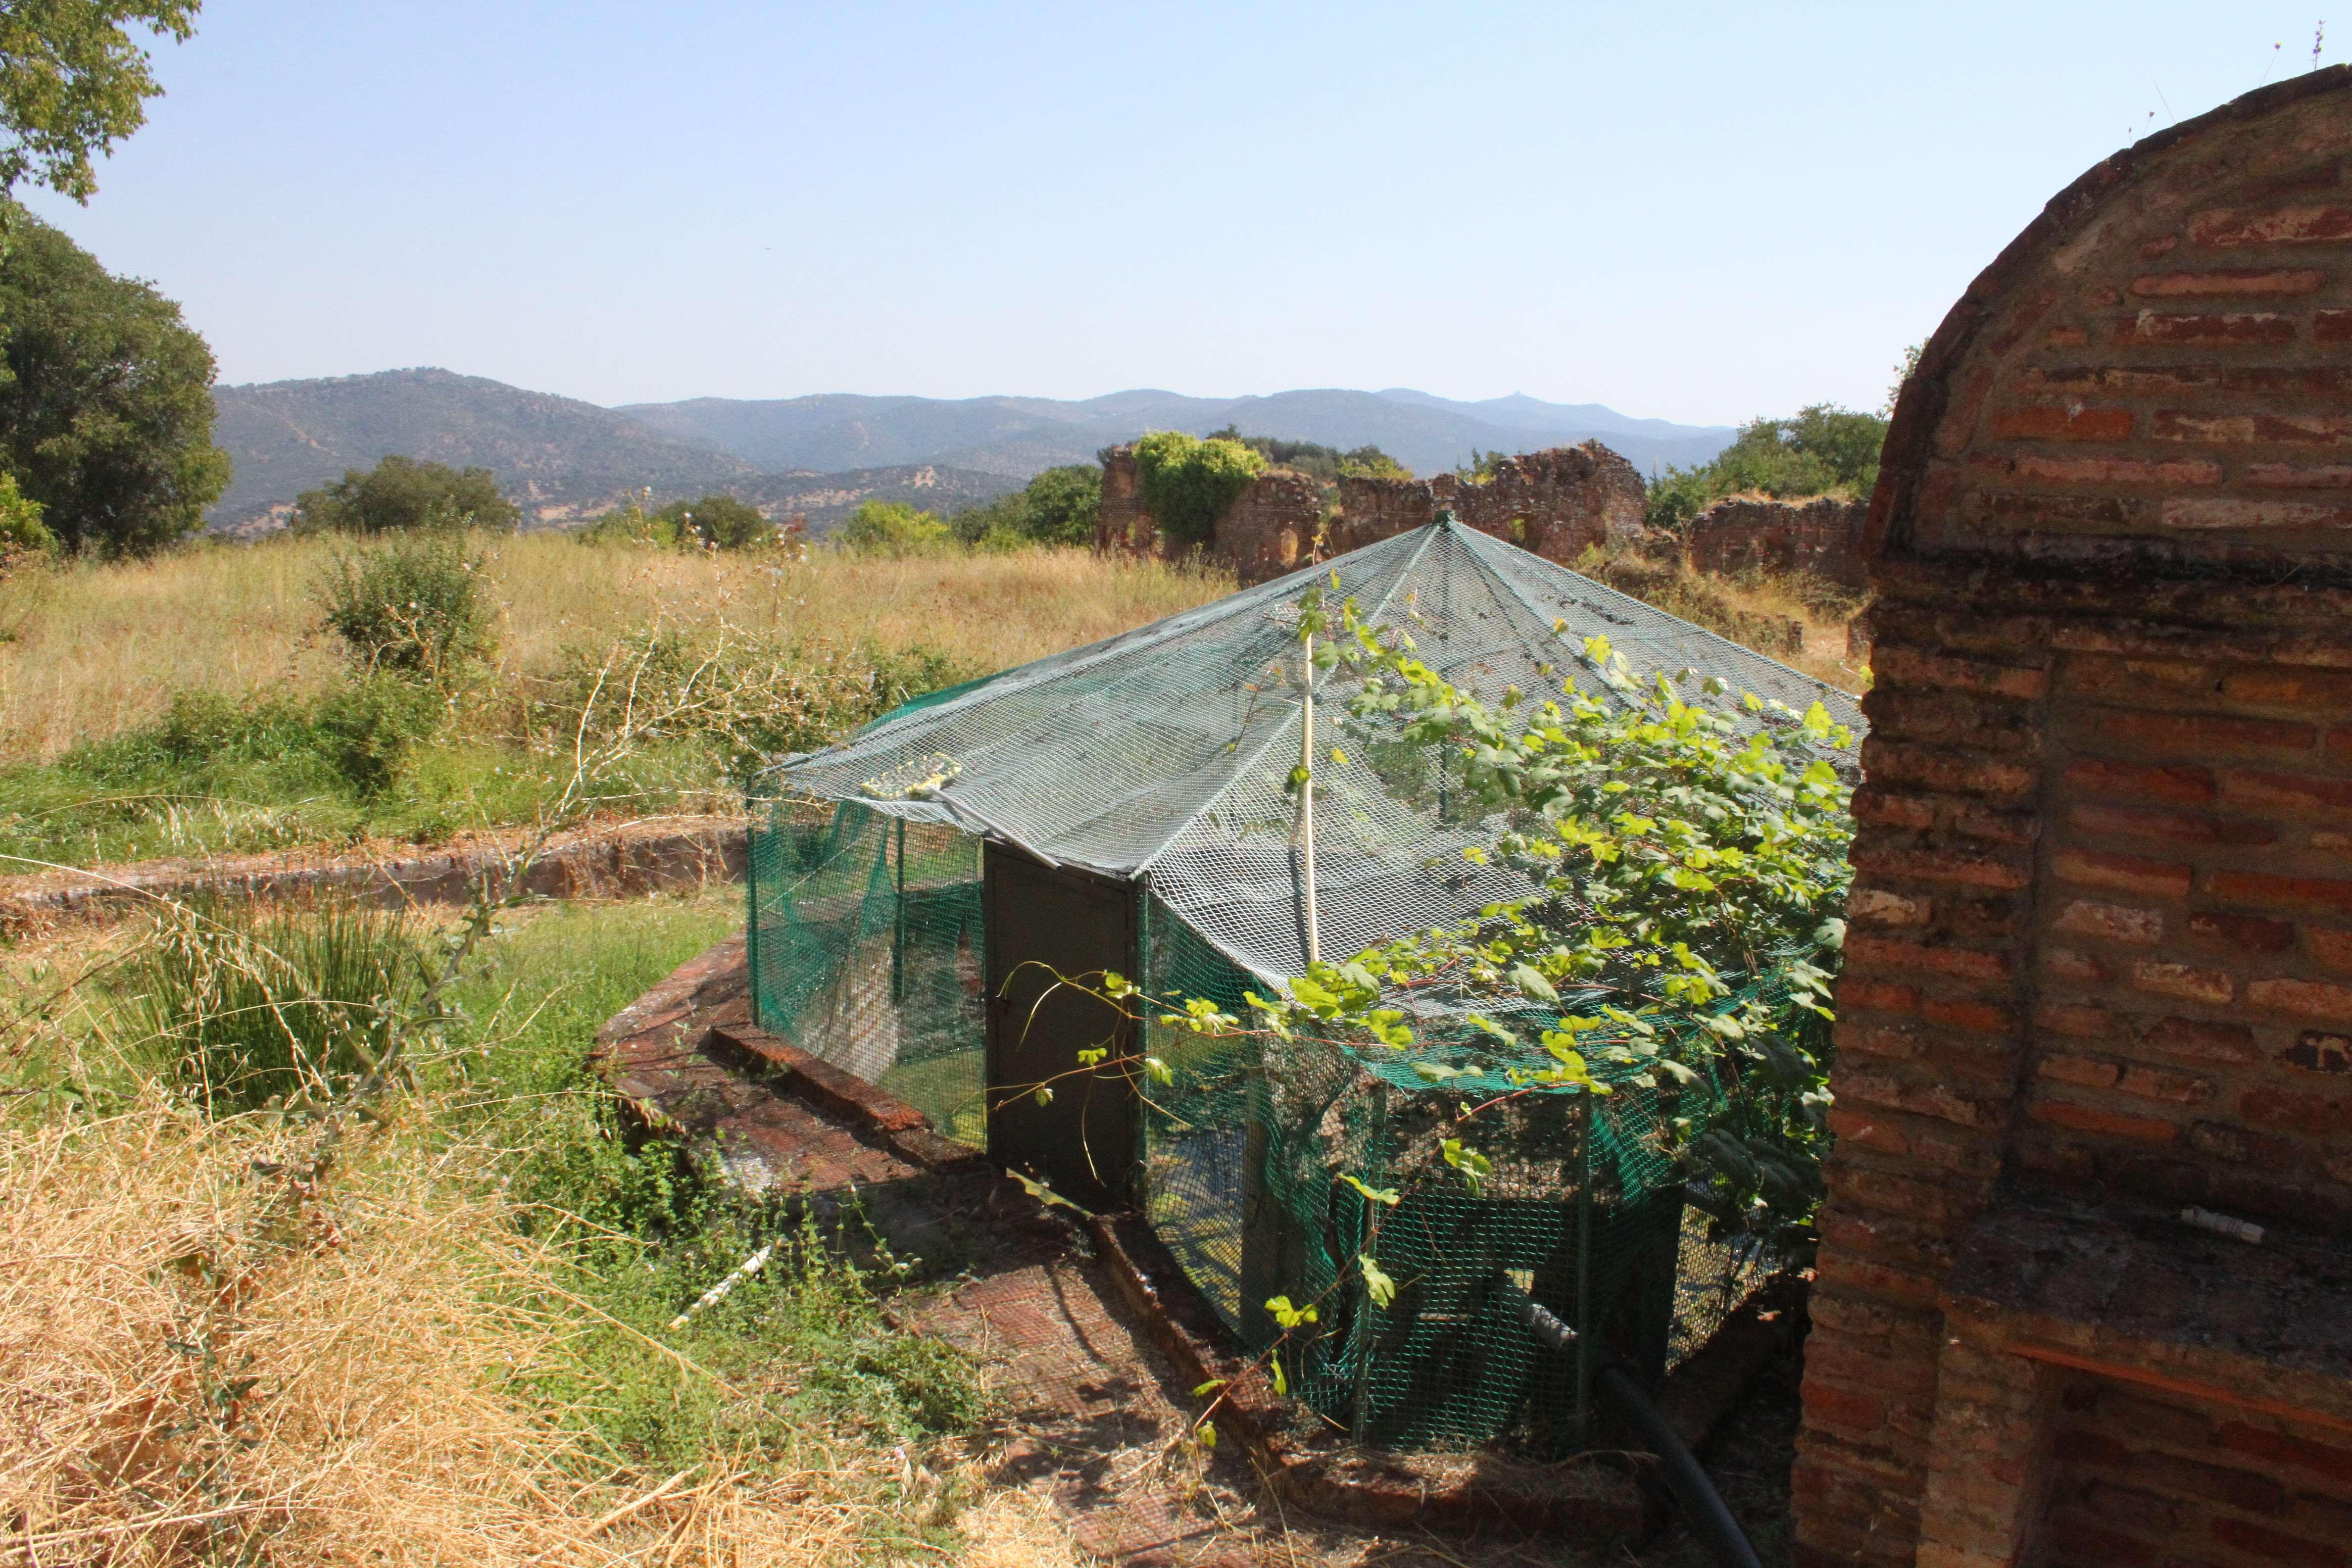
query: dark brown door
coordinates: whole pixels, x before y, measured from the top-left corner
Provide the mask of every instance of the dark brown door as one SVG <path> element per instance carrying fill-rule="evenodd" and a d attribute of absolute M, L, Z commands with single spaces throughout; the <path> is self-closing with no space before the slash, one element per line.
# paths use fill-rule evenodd
<path fill-rule="evenodd" d="M 1017 851 L 989 843 L 983 852 L 983 890 L 988 974 L 987 1061 L 988 1151 L 999 1163 L 1030 1174 L 1074 1202 L 1096 1210 L 1122 1206 L 1132 1198 L 1140 1132 L 1136 1090 L 1120 1060 L 1129 1055 L 1133 1031 L 1119 1012 L 1096 996 L 1055 983 L 1057 976 L 1098 988 L 1106 970 L 1137 979 L 1136 898 L 1133 885 L 1042 864 Z M 1081 1068 L 1080 1052 L 1106 1051 L 1099 1067 Z M 1052 1092 L 1042 1104 L 1037 1092 L 1042 1085 Z"/>

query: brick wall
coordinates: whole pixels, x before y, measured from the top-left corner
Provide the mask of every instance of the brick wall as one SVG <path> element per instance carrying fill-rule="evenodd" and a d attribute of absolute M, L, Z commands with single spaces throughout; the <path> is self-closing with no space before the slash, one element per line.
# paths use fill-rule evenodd
<path fill-rule="evenodd" d="M 1699 570 L 1730 575 L 1751 570 L 1780 574 L 1802 573 L 1858 590 L 1867 586 L 1867 570 L 1862 552 L 1863 531 L 1868 510 L 1867 503 L 1822 498 L 1801 504 L 1759 499 L 1729 499 L 1707 508 L 1691 521 L 1686 534 L 1690 563 Z"/>
<path fill-rule="evenodd" d="M 1428 479 L 1346 479 L 1339 483 L 1328 515 L 1319 486 L 1300 475 L 1276 468 L 1258 478 L 1218 521 L 1209 553 L 1250 584 L 1428 524 L 1441 509 L 1452 509 L 1463 524 L 1502 537 L 1562 563 L 1571 563 L 1591 545 L 1636 540 L 1642 533 L 1646 486 L 1628 460 L 1596 441 L 1502 460 L 1490 480 L 1474 484 L 1449 474 Z M 1141 553 L 1168 552 L 1139 495 L 1132 450 L 1121 446 L 1106 454 L 1103 505 L 1097 530 L 1097 548 Z"/>
<path fill-rule="evenodd" d="M 2120 153 L 2070 188 L 1979 279 L 1937 331 L 1899 406 L 1864 541 L 1878 596 L 1846 974 L 1841 988 L 1831 1201 L 1823 1215 L 1796 1483 L 1801 1550 L 1809 1563 L 2346 1563 L 2341 1492 L 2288 1477 L 2286 1453 L 2337 1453 L 2352 1433 L 2352 73 L 2338 68 L 2262 91 Z M 2214 1455 L 2183 1434 L 2214 1433 L 2256 1409 L 2276 1452 Z M 2183 1225 L 2187 1204 L 2265 1222 L 2273 1234 L 2259 1249 Z M 2129 1419 L 2152 1377 L 2183 1414 L 2169 1427 Z M 2232 1468 L 2268 1484 L 2260 1508 L 2210 1491 Z"/>

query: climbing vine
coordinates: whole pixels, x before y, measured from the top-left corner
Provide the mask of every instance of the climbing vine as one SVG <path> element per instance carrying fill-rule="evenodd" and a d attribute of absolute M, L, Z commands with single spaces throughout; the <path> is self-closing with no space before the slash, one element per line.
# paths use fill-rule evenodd
<path fill-rule="evenodd" d="M 1140 437 L 1134 448 L 1141 500 L 1163 534 L 1190 547 L 1210 542 L 1217 520 L 1267 464 L 1261 455 L 1237 441 L 1220 438 L 1201 439 L 1177 431 L 1157 431 Z"/>

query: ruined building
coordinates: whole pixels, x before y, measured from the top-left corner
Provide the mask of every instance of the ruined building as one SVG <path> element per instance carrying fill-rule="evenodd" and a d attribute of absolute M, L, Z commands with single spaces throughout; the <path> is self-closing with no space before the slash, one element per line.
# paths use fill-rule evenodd
<path fill-rule="evenodd" d="M 1641 535 L 1646 502 L 1645 484 L 1630 461 L 1596 441 L 1501 460 L 1490 479 L 1476 483 L 1448 473 L 1430 479 L 1347 479 L 1337 487 L 1336 510 L 1328 512 L 1322 489 L 1312 478 L 1276 468 L 1258 477 L 1219 520 L 1206 552 L 1249 584 L 1433 522 L 1439 510 L 1451 509 L 1459 522 L 1567 565 L 1593 545 L 1628 542 Z M 1171 554 L 1141 499 L 1132 448 L 1119 447 L 1107 453 L 1097 547 L 1144 554 Z"/>
<path fill-rule="evenodd" d="M 1847 964 L 1839 998 L 1834 1156 L 1812 1307 L 1796 1489 L 1802 1559 L 1811 1563 L 2250 1565 L 2352 1563 L 2352 69 L 2338 67 L 2263 89 L 2121 152 L 2071 186 L 1975 281 L 1936 333 L 1896 411 L 1865 539 L 1878 602 Z"/>

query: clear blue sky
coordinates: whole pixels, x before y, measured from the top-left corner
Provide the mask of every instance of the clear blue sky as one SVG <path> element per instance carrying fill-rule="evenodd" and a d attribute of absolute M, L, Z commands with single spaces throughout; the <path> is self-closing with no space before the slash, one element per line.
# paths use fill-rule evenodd
<path fill-rule="evenodd" d="M 604 403 L 834 392 L 1081 396 L 1144 384 L 1203 395 L 1403 384 L 1461 398 L 1517 392 L 1683 420 L 1726 423 L 1822 398 L 1876 406 L 1895 361 L 2050 195 L 2131 136 L 2308 66 L 2315 8 L 2243 3 L 1750 4 L 948 5 L 556 0 L 209 0 L 193 43 L 157 49 L 167 98 L 107 166 L 91 206 L 35 202 L 112 268 L 154 279 L 211 341 L 227 383 L 433 364 Z"/>

